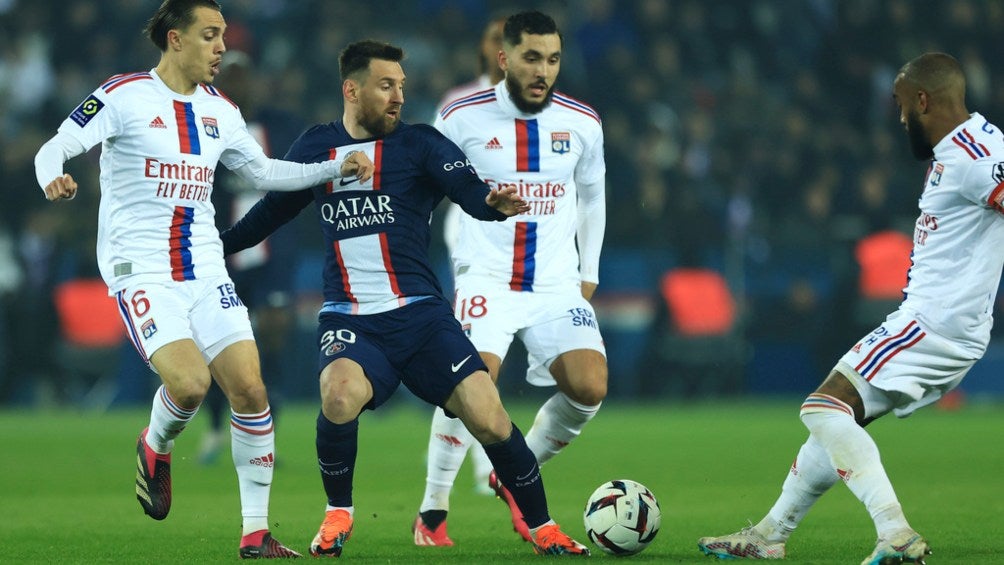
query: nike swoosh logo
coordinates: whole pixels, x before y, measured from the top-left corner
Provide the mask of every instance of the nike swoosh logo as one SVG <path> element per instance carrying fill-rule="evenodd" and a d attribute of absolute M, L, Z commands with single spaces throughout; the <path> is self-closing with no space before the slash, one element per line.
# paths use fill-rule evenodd
<path fill-rule="evenodd" d="M 357 178 L 353 178 L 349 179 L 342 178 L 339 182 L 339 186 L 346 186 L 355 182 L 359 179 Z"/>
<path fill-rule="evenodd" d="M 524 481 L 531 477 L 537 470 L 537 465 L 535 464 L 527 474 L 522 476 L 517 476 L 516 479 L 518 481 Z"/>
<path fill-rule="evenodd" d="M 461 367 L 471 358 L 471 355 L 468 355 L 468 356 L 458 363 L 456 364 L 451 364 L 451 371 L 454 373 L 458 372 Z"/>

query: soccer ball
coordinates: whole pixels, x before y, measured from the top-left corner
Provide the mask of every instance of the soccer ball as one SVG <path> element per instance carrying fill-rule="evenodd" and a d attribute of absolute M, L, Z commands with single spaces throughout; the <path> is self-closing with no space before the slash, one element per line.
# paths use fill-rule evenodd
<path fill-rule="evenodd" d="M 659 531 L 661 520 L 661 510 L 658 502 L 650 490 L 643 485 L 631 480 L 622 479 L 610 481 L 599 486 L 588 499 L 584 512 L 584 525 L 589 539 L 602 550 L 613 555 L 622 556 L 632 555 L 640 552 L 649 545 Z"/>

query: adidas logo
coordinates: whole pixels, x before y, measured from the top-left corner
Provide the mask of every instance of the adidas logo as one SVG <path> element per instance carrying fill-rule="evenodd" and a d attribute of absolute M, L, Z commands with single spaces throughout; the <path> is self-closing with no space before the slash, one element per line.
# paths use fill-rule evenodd
<path fill-rule="evenodd" d="M 442 441 L 451 447 L 463 447 L 463 443 L 458 437 L 443 434 L 436 434 L 436 438 Z"/>
<path fill-rule="evenodd" d="M 150 122 L 149 126 L 150 128 L 167 129 L 167 127 L 159 115 L 155 119 Z"/>
<path fill-rule="evenodd" d="M 271 452 L 266 455 L 261 457 L 255 457 L 249 460 L 249 464 L 263 467 L 268 468 L 272 468 L 274 465 L 274 456 Z"/>
<path fill-rule="evenodd" d="M 504 149 L 502 145 L 499 141 L 497 137 L 493 137 L 492 139 L 485 144 L 485 150 L 499 150 Z"/>
<path fill-rule="evenodd" d="M 548 441 L 550 441 L 553 446 L 559 450 L 569 445 L 569 441 L 565 441 L 549 436 L 545 436 Z"/>

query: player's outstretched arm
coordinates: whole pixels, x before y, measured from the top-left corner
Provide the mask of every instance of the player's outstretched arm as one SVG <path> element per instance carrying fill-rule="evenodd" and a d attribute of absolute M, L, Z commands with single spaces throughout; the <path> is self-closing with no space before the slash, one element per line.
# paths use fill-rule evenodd
<path fill-rule="evenodd" d="M 492 188 L 485 198 L 486 204 L 503 214 L 509 217 L 528 212 L 530 208 L 529 203 L 518 194 L 515 186 L 507 186 L 501 189 Z"/>
<path fill-rule="evenodd" d="M 63 172 L 63 164 L 71 158 L 84 152 L 86 148 L 76 139 L 64 133 L 60 132 L 44 144 L 37 153 L 34 160 L 36 179 L 47 200 L 52 201 L 75 198 L 78 186 L 72 176 Z"/>
<path fill-rule="evenodd" d="M 318 185 L 345 176 L 355 176 L 362 181 L 370 180 L 374 171 L 374 165 L 364 153 L 354 152 L 343 158 L 316 163 L 302 163 L 268 158 L 262 155 L 233 170 L 239 176 L 248 182 L 256 189 L 272 191 L 294 191 Z"/>

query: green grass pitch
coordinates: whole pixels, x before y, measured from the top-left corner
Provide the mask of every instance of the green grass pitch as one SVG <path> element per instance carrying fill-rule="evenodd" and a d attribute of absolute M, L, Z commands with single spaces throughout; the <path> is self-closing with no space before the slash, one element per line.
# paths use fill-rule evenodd
<path fill-rule="evenodd" d="M 194 458 L 207 417 L 199 415 L 178 441 L 173 460 L 174 504 L 169 518 L 159 523 L 144 516 L 134 496 L 135 436 L 147 421 L 148 410 L 135 409 L 105 413 L 0 411 L 0 563 L 211 563 L 236 561 L 240 522 L 236 478 L 227 452 L 212 466 L 200 466 Z M 598 484 L 613 478 L 631 478 L 651 488 L 661 503 L 663 518 L 661 533 L 643 554 L 625 559 L 641 563 L 714 563 L 696 550 L 697 537 L 730 532 L 761 518 L 776 497 L 788 467 L 806 433 L 796 415 L 801 398 L 782 401 L 744 401 L 626 405 L 611 399 L 572 447 L 542 468 L 552 516 L 572 535 L 585 543 L 581 512 L 587 497 Z M 1003 411 L 1000 404 L 972 403 L 953 413 L 928 408 L 901 422 L 890 416 L 869 427 L 912 526 L 928 537 L 934 551 L 928 563 L 1004 563 L 1004 488 Z M 454 548 L 414 547 L 409 529 L 424 489 L 424 461 L 430 412 L 425 406 L 397 400 L 391 407 L 363 415 L 355 485 L 356 527 L 341 560 L 359 563 L 540 563 L 511 529 L 506 506 L 496 499 L 475 494 L 468 465 L 461 469 L 448 522 Z M 279 462 L 272 491 L 270 520 L 275 537 L 304 553 L 320 522 L 325 502 L 313 452 L 314 405 L 290 405 L 280 416 L 277 428 Z M 838 485 L 822 499 L 788 543 L 788 563 L 857 563 L 873 549 L 874 531 L 866 512 L 843 485 Z M 511 411 L 520 428 L 529 429 L 535 406 L 513 404 Z M 595 549 L 592 559 L 614 560 Z"/>

